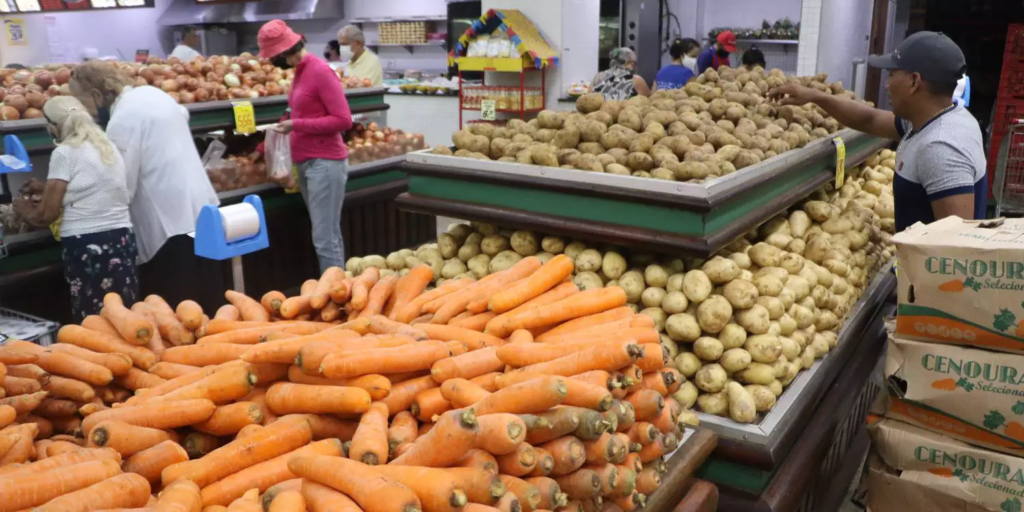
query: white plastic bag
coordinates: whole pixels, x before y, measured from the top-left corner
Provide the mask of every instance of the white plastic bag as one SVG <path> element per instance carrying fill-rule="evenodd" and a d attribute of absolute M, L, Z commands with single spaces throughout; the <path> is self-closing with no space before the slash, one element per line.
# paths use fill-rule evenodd
<path fill-rule="evenodd" d="M 290 148 L 290 138 L 288 134 L 283 134 L 273 129 L 267 129 L 265 139 L 265 154 L 266 168 L 268 179 L 281 182 L 291 176 L 292 168 L 292 162 Z"/>

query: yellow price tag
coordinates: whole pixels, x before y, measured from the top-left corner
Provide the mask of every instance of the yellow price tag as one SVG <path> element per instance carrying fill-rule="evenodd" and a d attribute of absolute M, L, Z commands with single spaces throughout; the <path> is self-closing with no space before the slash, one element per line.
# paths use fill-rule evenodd
<path fill-rule="evenodd" d="M 496 118 L 496 100 L 481 100 L 481 119 L 488 121 L 494 121 Z"/>
<path fill-rule="evenodd" d="M 247 101 L 232 103 L 235 120 L 236 132 L 246 134 L 251 134 L 256 132 L 256 126 L 253 105 Z"/>
<path fill-rule="evenodd" d="M 54 222 L 49 225 L 49 229 L 52 235 L 56 241 L 61 241 L 60 234 L 60 230 L 62 222 L 62 213 Z"/>
<path fill-rule="evenodd" d="M 841 137 L 834 137 L 833 142 L 836 148 L 835 188 L 838 189 L 842 187 L 845 181 L 845 164 L 846 154 L 845 143 Z"/>
<path fill-rule="evenodd" d="M 295 186 L 291 188 L 286 188 L 285 191 L 286 194 L 294 194 L 300 192 L 298 170 L 298 166 L 293 164 L 292 169 L 292 176 Z"/>

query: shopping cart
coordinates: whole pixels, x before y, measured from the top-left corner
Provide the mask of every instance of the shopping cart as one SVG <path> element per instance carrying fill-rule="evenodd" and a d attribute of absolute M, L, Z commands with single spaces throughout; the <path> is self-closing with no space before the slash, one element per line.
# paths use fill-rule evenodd
<path fill-rule="evenodd" d="M 1008 133 L 1003 138 L 1000 144 L 997 160 L 993 194 L 996 200 L 996 207 L 995 214 L 997 218 L 1005 214 L 1024 215 L 1024 119 L 1017 119 L 1010 125 Z"/>
<path fill-rule="evenodd" d="M 55 342 L 55 336 L 60 324 L 5 308 L 0 308 L 0 347 L 9 339 L 29 341 L 45 347 Z"/>

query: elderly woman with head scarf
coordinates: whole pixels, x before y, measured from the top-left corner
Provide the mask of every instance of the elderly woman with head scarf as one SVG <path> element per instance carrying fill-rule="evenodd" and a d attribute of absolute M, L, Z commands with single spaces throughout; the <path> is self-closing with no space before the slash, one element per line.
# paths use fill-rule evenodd
<path fill-rule="evenodd" d="M 650 96 L 650 90 L 643 78 L 635 74 L 637 58 L 634 51 L 625 47 L 612 50 L 609 55 L 611 62 L 610 68 L 597 74 L 591 83 L 590 91 L 600 93 L 608 100 L 624 100 L 637 95 Z"/>

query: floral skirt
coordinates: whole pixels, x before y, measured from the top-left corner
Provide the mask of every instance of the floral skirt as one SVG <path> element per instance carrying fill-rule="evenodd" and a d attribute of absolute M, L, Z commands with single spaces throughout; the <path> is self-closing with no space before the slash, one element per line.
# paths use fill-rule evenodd
<path fill-rule="evenodd" d="M 78 236 L 62 237 L 61 242 L 65 277 L 69 285 L 73 317 L 79 322 L 89 315 L 98 314 L 103 305 L 103 296 L 111 292 L 120 294 L 126 306 L 138 301 L 139 284 L 136 266 L 137 249 L 135 235 L 128 227 Z"/>

